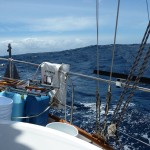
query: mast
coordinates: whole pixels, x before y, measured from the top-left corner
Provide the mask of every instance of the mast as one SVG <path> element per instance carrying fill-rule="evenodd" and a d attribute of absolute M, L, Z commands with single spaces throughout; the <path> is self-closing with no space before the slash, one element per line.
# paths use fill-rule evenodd
<path fill-rule="evenodd" d="M 9 52 L 9 58 L 12 58 L 11 52 L 12 48 L 10 43 L 8 44 L 8 48 L 7 52 Z"/>
<path fill-rule="evenodd" d="M 8 50 L 7 51 L 9 54 L 8 64 L 5 72 L 4 77 L 16 79 L 20 79 L 17 69 L 15 65 L 14 63 L 13 65 L 12 56 L 12 48 L 10 42 L 8 45 Z"/>

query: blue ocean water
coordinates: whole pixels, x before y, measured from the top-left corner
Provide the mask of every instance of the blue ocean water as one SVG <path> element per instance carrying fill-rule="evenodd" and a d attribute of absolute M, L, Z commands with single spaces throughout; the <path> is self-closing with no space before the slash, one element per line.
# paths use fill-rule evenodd
<path fill-rule="evenodd" d="M 70 64 L 70 71 L 84 74 L 92 76 L 97 76 L 93 72 L 94 69 L 96 69 L 96 46 L 90 46 L 88 47 L 75 49 L 58 52 L 47 52 L 37 53 L 18 55 L 13 56 L 14 59 L 22 60 L 39 64 L 45 61 L 56 63 L 63 63 Z M 74 86 L 74 104 L 73 123 L 79 126 L 89 132 L 93 133 L 95 129 L 95 122 L 96 118 L 95 107 L 96 109 L 95 103 L 96 99 L 95 95 L 96 91 L 96 81 L 76 76 L 71 75 L 70 77 Z M 150 93 L 140 91 L 136 91 L 133 98 L 121 123 L 119 129 L 128 134 L 145 142 L 150 144 Z M 123 73 L 128 74 L 130 69 L 132 65 L 138 49 L 139 45 L 134 44 L 132 45 L 117 45 L 116 47 L 114 64 L 113 69 L 114 72 Z M 102 46 L 99 46 L 99 53 L 100 57 L 99 62 L 100 66 L 100 70 L 110 71 L 111 60 L 112 56 L 112 51 L 113 45 L 106 45 Z M 121 133 L 118 133 L 119 138 L 124 150 L 136 149 L 139 150 L 146 150 L 150 149 L 150 147 L 138 142 L 137 141 L 126 136 Z M 17 68 L 21 77 L 24 79 L 31 79 L 35 72 L 37 68 L 33 66 L 29 65 L 21 64 L 16 63 Z M 109 122 L 115 108 L 116 104 L 123 89 L 119 88 L 112 84 L 112 98 L 108 115 Z M 100 82 L 101 113 L 101 122 L 103 122 L 103 119 L 106 101 L 107 90 L 108 86 L 106 83 Z M 67 104 L 71 106 L 71 84 L 72 83 L 68 82 L 68 93 Z M 51 113 L 64 117 L 64 111 L 60 110 L 50 109 Z M 150 78 L 150 61 L 143 76 Z M 68 122 L 70 119 L 70 110 L 68 106 L 67 112 L 68 118 L 67 116 Z M 146 88 L 150 88 L 150 85 L 142 84 L 138 85 Z M 1 74 L 4 74 L 4 68 L 0 68 Z M 99 76 L 102 78 L 109 79 L 109 77 L 103 76 Z M 112 145 L 115 145 L 115 142 L 111 142 Z M 115 77 L 112 79 L 116 81 Z M 4 61 L 0 63 L 5 63 Z M 137 70 L 135 74 L 137 74 Z"/>

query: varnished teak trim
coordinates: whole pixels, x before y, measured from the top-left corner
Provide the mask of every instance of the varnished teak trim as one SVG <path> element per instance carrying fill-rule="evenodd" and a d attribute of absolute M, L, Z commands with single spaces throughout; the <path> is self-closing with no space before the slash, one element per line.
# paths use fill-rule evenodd
<path fill-rule="evenodd" d="M 79 134 L 80 134 L 91 141 L 92 142 L 98 145 L 102 148 L 106 150 L 113 150 L 113 148 L 112 147 L 107 144 L 109 143 L 107 143 L 102 139 L 96 137 L 88 133 L 84 130 L 83 130 L 80 128 L 76 126 L 75 126 L 78 130 Z M 60 118 L 50 114 L 49 113 L 49 117 L 57 122 L 61 122 L 70 124 L 70 123 L 62 119 L 60 119 Z"/>

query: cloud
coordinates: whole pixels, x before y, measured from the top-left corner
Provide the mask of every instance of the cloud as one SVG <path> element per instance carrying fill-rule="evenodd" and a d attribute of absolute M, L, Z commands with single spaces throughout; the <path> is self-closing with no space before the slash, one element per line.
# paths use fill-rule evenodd
<path fill-rule="evenodd" d="M 36 31 L 69 31 L 84 30 L 88 29 L 94 26 L 95 24 L 94 19 L 96 18 L 92 17 L 78 17 L 68 16 L 66 17 L 60 17 L 52 18 L 36 19 L 32 21 L 30 25 L 30 29 Z"/>
<path fill-rule="evenodd" d="M 48 31 L 47 32 L 59 33 L 57 32 L 68 32 L 73 31 L 71 32 L 83 31 L 81 32 L 87 31 L 87 32 L 95 30 L 96 26 L 96 20 L 95 16 L 72 16 L 62 16 L 60 17 L 41 18 L 24 18 L 9 20 L 5 20 L 5 22 L 4 24 L 1 20 L 0 23 L 0 32 L 2 33 L 11 34 L 17 32 L 22 32 L 27 33 L 29 32 L 34 34 L 35 33 Z M 100 27 L 104 27 L 110 25 L 111 19 L 110 21 L 107 14 L 102 17 L 100 17 L 99 23 Z"/>
<path fill-rule="evenodd" d="M 93 0 L 69 1 L 67 0 L 59 1 L 51 0 L 53 1 L 44 0 L 44 2 L 39 0 L 35 2 L 30 0 L 25 1 L 13 0 L 15 1 L 8 0 L 4 0 L 0 6 L 2 14 L 0 17 L 0 55 L 5 55 L 8 53 L 6 52 L 8 43 L 12 43 L 12 46 L 14 50 L 13 54 L 18 54 L 34 52 L 56 51 L 75 48 L 91 45 L 94 45 L 96 42 L 96 28 L 95 7 L 95 3 Z M 133 2 L 125 1 L 121 3 L 121 7 L 119 17 L 118 29 L 117 36 L 117 43 L 136 43 L 140 41 L 142 37 L 146 27 L 147 23 L 147 15 L 145 9 L 145 4 L 142 8 L 141 1 L 135 2 L 139 5 L 133 5 Z M 109 1 L 99 0 L 100 4 L 99 15 L 99 44 L 113 44 L 115 26 L 117 2 Z"/>
<path fill-rule="evenodd" d="M 80 31 L 78 32 L 83 31 L 83 32 L 89 30 L 90 32 L 90 30 L 95 28 L 95 17 L 83 17 L 71 16 L 68 16 L 64 17 L 59 17 L 43 18 L 33 19 L 35 18 L 25 19 L 23 18 L 19 20 L 9 20 L 5 21 L 5 24 L 1 22 L 0 25 L 0 33 L 10 34 L 10 35 L 16 32 L 30 33 L 37 34 L 43 32 L 51 32 L 55 33 L 62 32 L 68 32 L 72 31 L 73 32 Z"/>
<path fill-rule="evenodd" d="M 82 37 L 79 38 L 75 37 L 66 37 L 62 36 L 64 37 L 58 37 L 40 38 L 27 38 L 19 40 L 20 39 L 9 40 L 5 40 L 0 42 L 0 53 L 2 56 L 7 55 L 8 55 L 7 51 L 8 47 L 8 43 L 11 43 L 13 51 L 12 53 L 15 54 L 34 53 L 39 52 L 47 52 L 58 51 L 67 50 L 75 48 L 83 47 L 85 46 L 92 45 L 94 41 L 93 40 L 92 38 L 88 38 Z"/>
<path fill-rule="evenodd" d="M 50 52 L 67 50 L 84 47 L 87 46 L 96 44 L 96 35 L 94 36 L 72 36 L 67 36 L 61 35 L 63 36 L 56 36 L 42 37 L 38 37 L 30 38 L 32 37 L 26 38 L 19 38 L 7 40 L 0 39 L 0 54 L 1 56 L 8 55 L 7 51 L 8 47 L 8 43 L 11 43 L 13 51 L 12 50 L 12 54 L 23 54 L 27 53 L 46 52 Z M 129 37 L 127 36 L 123 36 L 120 34 L 118 34 L 117 39 L 117 44 L 121 44 L 125 43 L 128 44 L 140 42 L 139 38 L 134 38 L 134 35 Z M 113 34 L 107 33 L 109 34 L 101 34 L 99 38 L 99 44 L 101 45 L 108 44 L 112 44 L 113 42 L 113 38 L 114 38 Z"/>

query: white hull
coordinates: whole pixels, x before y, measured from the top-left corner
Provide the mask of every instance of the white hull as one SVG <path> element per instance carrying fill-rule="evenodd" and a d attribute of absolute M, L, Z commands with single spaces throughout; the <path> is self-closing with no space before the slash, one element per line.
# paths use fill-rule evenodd
<path fill-rule="evenodd" d="M 61 150 L 59 149 L 68 150 L 102 150 L 102 149 L 87 142 L 78 138 L 56 130 L 40 126 L 27 123 L 18 122 L 6 121 L 0 121 L 0 147 L 1 150 Z"/>

